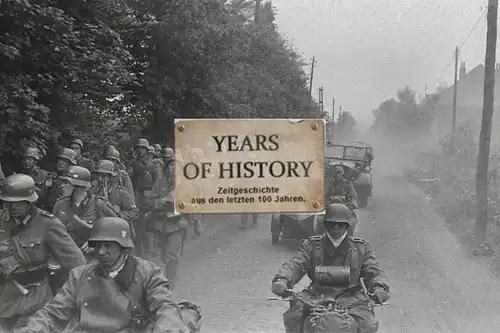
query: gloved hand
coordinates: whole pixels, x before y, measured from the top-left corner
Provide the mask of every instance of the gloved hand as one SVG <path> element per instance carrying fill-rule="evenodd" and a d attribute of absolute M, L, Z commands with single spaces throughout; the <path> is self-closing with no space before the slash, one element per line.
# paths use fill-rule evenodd
<path fill-rule="evenodd" d="M 373 297 L 371 298 L 379 304 L 382 304 L 388 300 L 389 298 L 388 292 L 385 290 L 381 288 L 375 288 L 373 292 Z"/>
<path fill-rule="evenodd" d="M 289 295 L 288 288 L 287 284 L 285 280 L 281 279 L 276 281 L 272 284 L 272 289 L 273 293 L 279 296 L 284 297 L 288 296 Z"/>

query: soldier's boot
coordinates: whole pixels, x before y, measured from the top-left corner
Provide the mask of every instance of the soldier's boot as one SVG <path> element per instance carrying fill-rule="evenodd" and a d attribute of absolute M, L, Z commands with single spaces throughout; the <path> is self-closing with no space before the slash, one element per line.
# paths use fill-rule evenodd
<path fill-rule="evenodd" d="M 201 216 L 197 215 L 192 218 L 194 219 L 193 226 L 193 239 L 199 239 L 203 230 L 202 221 Z"/>
<path fill-rule="evenodd" d="M 239 228 L 242 230 L 245 230 L 246 228 L 248 216 L 248 214 L 241 214 L 241 220 Z"/>
<path fill-rule="evenodd" d="M 252 214 L 253 219 L 253 223 L 252 226 L 255 227 L 257 226 L 258 222 L 258 214 Z"/>

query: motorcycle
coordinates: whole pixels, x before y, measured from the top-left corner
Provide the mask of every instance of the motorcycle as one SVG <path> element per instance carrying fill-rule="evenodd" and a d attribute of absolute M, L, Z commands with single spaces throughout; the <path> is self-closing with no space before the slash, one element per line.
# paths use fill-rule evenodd
<path fill-rule="evenodd" d="M 346 305 L 338 303 L 334 297 L 315 297 L 302 293 L 297 293 L 290 289 L 287 290 L 289 296 L 285 297 L 271 297 L 267 300 L 276 301 L 286 301 L 290 303 L 290 308 L 297 301 L 304 304 L 304 312 L 307 316 L 305 322 L 310 322 L 312 327 L 304 325 L 302 333 L 335 333 L 328 328 L 318 327 L 318 323 L 325 314 L 329 312 L 334 312 L 340 315 L 348 315 L 349 310 L 358 306 L 367 304 L 374 308 L 387 305 L 390 303 L 385 303 L 381 304 L 376 302 L 376 298 L 374 294 L 368 293 L 364 280 L 360 278 L 361 285 L 364 293 L 367 299 Z"/>

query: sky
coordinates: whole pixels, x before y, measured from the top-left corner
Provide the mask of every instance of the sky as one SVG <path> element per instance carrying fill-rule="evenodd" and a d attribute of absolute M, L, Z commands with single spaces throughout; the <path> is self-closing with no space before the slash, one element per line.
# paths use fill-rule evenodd
<path fill-rule="evenodd" d="M 449 85 L 453 85 L 455 47 L 462 44 L 483 12 L 488 0 L 271 0 L 277 11 L 276 23 L 280 32 L 286 37 L 310 65 L 313 55 L 316 60 L 313 81 L 313 95 L 317 100 L 319 87 L 323 87 L 324 108 L 331 113 L 334 96 L 337 116 L 339 105 L 354 115 L 360 127 L 369 127 L 373 121 L 372 110 L 385 100 L 394 97 L 398 89 L 408 86 L 420 94 L 424 94 L 426 84 L 429 93 L 435 92 L 439 77 Z M 459 61 L 465 61 L 466 71 L 484 62 L 486 37 L 486 13 L 460 49 Z M 310 75 L 310 66 L 304 69 Z"/>

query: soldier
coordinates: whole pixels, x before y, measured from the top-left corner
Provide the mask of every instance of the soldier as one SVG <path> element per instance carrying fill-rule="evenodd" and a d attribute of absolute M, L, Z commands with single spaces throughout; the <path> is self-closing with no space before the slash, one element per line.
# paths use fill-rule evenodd
<path fill-rule="evenodd" d="M 41 153 L 39 149 L 34 147 L 27 147 L 24 151 L 22 156 L 23 168 L 22 173 L 26 174 L 33 178 L 35 182 L 37 192 L 39 196 L 45 195 L 45 183 L 48 177 L 48 171 L 44 170 L 39 167 L 39 162 L 41 158 Z"/>
<path fill-rule="evenodd" d="M 131 194 L 122 186 L 112 179 L 119 177 L 115 172 L 115 166 L 112 161 L 103 159 L 97 162 L 96 167 L 93 173 L 97 175 L 98 187 L 98 195 L 104 198 L 108 201 L 109 205 L 115 213 L 115 216 L 125 220 L 131 224 L 138 217 L 138 210 Z"/>
<path fill-rule="evenodd" d="M 115 166 L 114 172 L 117 174 L 116 179 L 118 181 L 119 185 L 124 187 L 132 196 L 135 203 L 134 191 L 131 179 L 126 170 L 125 165 L 121 162 L 120 158 L 120 154 L 117 149 L 109 149 L 106 153 L 104 159 L 111 160 L 114 164 L 114 168 Z"/>
<path fill-rule="evenodd" d="M 64 182 L 62 186 L 63 190 L 63 195 L 56 203 L 52 212 L 65 224 L 70 235 L 85 254 L 89 255 L 92 251 L 88 247 L 87 241 L 94 223 L 98 218 L 103 217 L 115 216 L 115 213 L 108 202 L 102 197 L 91 194 L 89 190 L 91 186 L 91 175 L 88 169 L 78 166 L 73 166 L 69 168 L 67 176 L 61 177 Z"/>
<path fill-rule="evenodd" d="M 172 289 L 175 281 L 180 257 L 182 253 L 184 240 L 188 223 L 182 215 L 175 215 L 174 210 L 173 195 L 175 187 L 175 180 L 174 176 L 175 168 L 175 159 L 168 160 L 168 171 L 163 178 L 157 181 L 148 195 L 148 199 L 152 201 L 153 211 L 148 215 L 147 224 L 150 225 L 155 236 L 156 242 L 160 248 L 161 252 L 161 258 L 165 266 L 165 275 L 168 279 Z"/>
<path fill-rule="evenodd" d="M 48 211 L 52 211 L 54 205 L 58 198 L 62 197 L 62 193 L 61 184 L 65 181 L 60 178 L 64 176 L 68 173 L 68 168 L 72 165 L 76 165 L 76 152 L 68 148 L 64 148 L 57 156 L 57 160 L 56 165 L 57 171 L 50 173 L 45 183 L 45 195 L 42 200 L 41 206 L 44 210 Z"/>
<path fill-rule="evenodd" d="M 161 152 L 162 148 L 160 144 L 158 144 L 158 143 L 154 145 L 155 153 L 155 158 L 156 158 L 160 159 L 161 157 Z"/>
<path fill-rule="evenodd" d="M 94 165 L 92 161 L 89 159 L 82 156 L 84 146 L 82 140 L 78 139 L 74 139 L 69 143 L 69 148 L 75 151 L 77 155 L 75 159 L 76 161 L 76 165 L 81 166 L 89 170 L 89 171 L 93 170 Z"/>
<path fill-rule="evenodd" d="M 335 307 L 325 312 L 315 324 L 317 329 L 322 332 L 373 333 L 378 330 L 378 322 L 375 318 L 370 302 L 370 298 L 382 305 L 389 297 L 389 287 L 387 278 L 368 242 L 363 239 L 347 236 L 347 228 L 350 223 L 349 208 L 342 204 L 329 204 L 326 209 L 324 224 L 327 231 L 324 235 L 313 236 L 303 242 L 300 247 L 296 256 L 282 266 L 273 279 L 272 289 L 275 294 L 284 297 L 290 294 L 290 289 L 301 280 L 306 273 L 312 282 L 301 294 L 307 298 L 315 299 L 322 298 L 335 300 Z M 312 323 L 310 309 L 305 309 L 302 302 L 292 302 L 290 309 L 284 315 L 284 323 L 287 333 L 296 332 L 310 331 Z M 370 293 L 365 293 L 364 284 Z"/>
<path fill-rule="evenodd" d="M 326 203 L 330 202 L 331 198 L 338 196 L 344 197 L 344 203 L 352 209 L 356 208 L 357 195 L 353 185 L 351 181 L 344 178 L 344 170 L 342 166 L 336 165 L 334 168 L 335 175 L 333 180 L 327 184 L 326 197 L 327 198 Z"/>
<path fill-rule="evenodd" d="M 165 165 L 162 159 L 158 157 L 157 157 L 155 148 L 152 146 L 151 145 L 148 149 L 148 155 L 151 159 L 153 161 L 158 164 L 160 168 L 163 171 L 165 169 Z"/>
<path fill-rule="evenodd" d="M 141 137 L 135 147 L 136 155 L 136 160 L 133 162 L 131 170 L 131 179 L 134 187 L 136 204 L 139 209 L 139 217 L 135 226 L 136 238 L 136 249 L 139 256 L 145 255 L 147 251 L 151 251 L 153 244 L 153 235 L 147 232 L 144 223 L 144 217 L 152 207 L 150 201 L 146 200 L 144 193 L 147 191 L 151 191 L 153 185 L 157 180 L 162 178 L 163 174 L 161 169 L 158 164 L 154 162 L 150 156 L 148 156 L 149 142 Z"/>
<path fill-rule="evenodd" d="M 168 282 L 162 274 L 161 269 L 152 263 L 128 253 L 133 246 L 130 234 L 129 224 L 124 220 L 116 217 L 109 217 L 97 220 L 89 240 L 97 255 L 97 262 L 75 268 L 71 271 L 68 281 L 56 297 L 34 315 L 25 328 L 17 333 L 48 333 L 55 327 L 64 327 L 69 323 L 67 332 L 151 332 L 158 332 L 189 333 L 188 327 L 184 324 L 179 306 L 172 301 Z"/>
<path fill-rule="evenodd" d="M 8 332 L 25 324 L 30 316 L 53 297 L 47 270 L 49 254 L 57 264 L 69 269 L 85 264 L 85 258 L 67 232 L 63 224 L 53 215 L 38 208 L 34 204 L 38 198 L 34 181 L 30 176 L 22 174 L 13 174 L 6 179 L 0 197 L 6 207 L 5 211 L 8 216 L 5 230 L 0 231 L 0 330 Z"/>
<path fill-rule="evenodd" d="M 161 158 L 163 162 L 164 169 L 163 170 L 164 172 L 168 172 L 167 168 L 166 168 L 168 164 L 168 160 L 173 159 L 175 159 L 175 155 L 173 149 L 168 147 L 166 147 L 162 149 L 161 154 Z"/>

